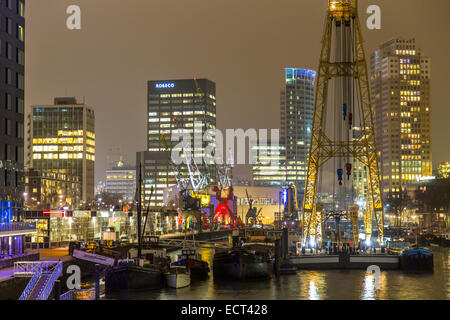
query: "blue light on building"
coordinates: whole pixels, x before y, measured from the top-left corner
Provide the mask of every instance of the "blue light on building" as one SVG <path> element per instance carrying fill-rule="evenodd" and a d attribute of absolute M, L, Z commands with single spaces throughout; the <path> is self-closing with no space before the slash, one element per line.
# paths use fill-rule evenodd
<path fill-rule="evenodd" d="M 159 83 L 155 84 L 155 87 L 158 88 L 174 88 L 175 86 L 175 84 L 173 83 Z"/>

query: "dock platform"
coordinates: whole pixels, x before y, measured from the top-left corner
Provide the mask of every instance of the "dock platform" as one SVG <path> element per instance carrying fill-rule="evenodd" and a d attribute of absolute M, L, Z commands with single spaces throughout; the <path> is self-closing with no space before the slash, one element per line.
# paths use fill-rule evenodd
<path fill-rule="evenodd" d="M 297 269 L 310 270 L 339 269 L 367 269 L 369 266 L 374 265 L 378 266 L 382 270 L 395 270 L 400 268 L 399 260 L 399 256 L 387 254 L 355 254 L 341 253 L 337 255 L 317 254 L 307 254 L 296 256 L 290 256 L 288 260 L 290 264 L 294 265 Z"/>

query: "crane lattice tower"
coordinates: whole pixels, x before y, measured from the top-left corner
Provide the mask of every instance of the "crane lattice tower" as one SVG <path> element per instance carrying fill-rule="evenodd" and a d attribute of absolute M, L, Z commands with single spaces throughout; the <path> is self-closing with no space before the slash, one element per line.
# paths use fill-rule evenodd
<path fill-rule="evenodd" d="M 359 18 L 357 0 L 343 0 L 337 1 L 329 0 L 322 43 L 315 97 L 315 102 L 311 135 L 311 139 L 305 188 L 302 219 L 303 231 L 302 243 L 304 247 L 308 240 L 315 245 L 321 246 L 324 215 L 321 211 L 321 206 L 317 204 L 317 185 L 319 168 L 327 161 L 332 158 L 356 158 L 366 165 L 368 170 L 368 183 L 365 214 L 364 220 L 366 236 L 370 238 L 372 234 L 373 219 L 375 218 L 380 244 L 383 240 L 383 208 L 380 185 L 380 179 L 375 140 L 373 116 L 367 67 Z M 333 139 L 325 133 L 327 107 L 329 84 L 331 80 L 340 82 L 343 96 L 349 92 L 353 96 L 354 112 L 360 112 L 361 134 L 357 137 L 345 140 Z M 332 54 L 332 48 L 340 54 Z M 347 110 L 345 105 L 344 118 Z"/>

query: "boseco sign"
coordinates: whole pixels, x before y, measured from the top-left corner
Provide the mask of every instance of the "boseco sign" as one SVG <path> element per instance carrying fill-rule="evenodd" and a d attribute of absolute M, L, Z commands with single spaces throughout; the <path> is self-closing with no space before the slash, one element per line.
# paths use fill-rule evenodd
<path fill-rule="evenodd" d="M 175 84 L 173 83 L 159 83 L 155 84 L 155 87 L 158 88 L 174 88 L 175 86 Z"/>

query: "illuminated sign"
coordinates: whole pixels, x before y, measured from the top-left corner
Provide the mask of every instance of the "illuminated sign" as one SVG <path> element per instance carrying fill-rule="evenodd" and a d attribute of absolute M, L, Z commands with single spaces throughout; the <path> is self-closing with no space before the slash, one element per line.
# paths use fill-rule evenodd
<path fill-rule="evenodd" d="M 205 207 L 209 206 L 210 202 L 210 196 L 208 195 L 198 194 L 191 191 L 191 193 L 192 197 L 196 199 L 200 199 L 201 204 L 204 208 Z"/>
<path fill-rule="evenodd" d="M 175 86 L 175 84 L 173 83 L 159 83 L 155 84 L 155 87 L 158 88 L 174 88 Z"/>
<path fill-rule="evenodd" d="M 437 178 L 434 176 L 427 176 L 425 177 L 419 177 L 418 176 L 417 181 L 422 181 L 433 180 Z"/>

